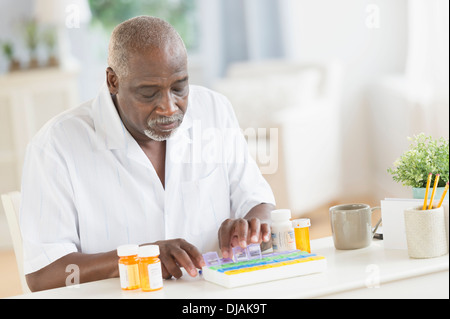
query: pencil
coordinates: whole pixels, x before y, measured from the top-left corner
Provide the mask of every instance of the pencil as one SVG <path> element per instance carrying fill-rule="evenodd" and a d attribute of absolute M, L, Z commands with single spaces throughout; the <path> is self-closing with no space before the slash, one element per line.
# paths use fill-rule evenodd
<path fill-rule="evenodd" d="M 428 208 L 429 210 L 432 209 L 433 206 L 433 202 L 436 191 L 437 185 L 439 181 L 440 175 L 441 174 L 437 174 L 436 173 L 435 178 L 433 189 L 431 196 L 430 202 Z"/>
<path fill-rule="evenodd" d="M 431 182 L 432 174 L 433 173 L 429 173 L 428 177 L 427 182 L 425 193 L 424 201 L 423 206 L 423 210 L 426 210 L 427 207 L 428 195 L 429 190 Z"/>
<path fill-rule="evenodd" d="M 437 206 L 437 208 L 441 207 L 441 206 L 443 202 L 447 192 L 449 188 L 449 182 L 447 182 L 444 190 L 440 200 Z"/>

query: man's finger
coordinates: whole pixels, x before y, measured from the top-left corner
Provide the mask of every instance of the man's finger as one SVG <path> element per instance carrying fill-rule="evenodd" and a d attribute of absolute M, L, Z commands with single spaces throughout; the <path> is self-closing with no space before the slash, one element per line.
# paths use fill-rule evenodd
<path fill-rule="evenodd" d="M 269 242 L 271 235 L 271 230 L 269 224 L 265 223 L 262 223 L 260 228 L 261 230 L 262 241 L 265 242 Z"/>
<path fill-rule="evenodd" d="M 239 244 L 242 248 L 246 248 L 247 246 L 247 242 L 248 230 L 249 226 L 247 220 L 243 219 L 239 219 L 235 221 L 235 233 L 237 234 L 238 238 Z"/>
<path fill-rule="evenodd" d="M 173 249 L 172 254 L 173 258 L 175 259 L 179 266 L 183 267 L 188 273 L 190 275 L 193 277 L 197 276 L 197 271 L 190 257 L 186 251 L 180 247 L 180 248 L 177 249 Z"/>
<path fill-rule="evenodd" d="M 182 241 L 181 245 L 180 243 L 180 248 L 182 248 L 189 256 L 191 260 L 195 266 L 196 267 L 200 269 L 206 265 L 204 261 L 203 256 L 199 250 L 193 245 L 186 241 Z"/>
<path fill-rule="evenodd" d="M 220 228 L 219 231 L 219 247 L 221 251 L 224 258 L 229 258 L 232 256 L 230 248 L 231 248 L 232 229 L 232 224 L 233 224 L 231 219 L 227 219 L 222 223 Z"/>
<path fill-rule="evenodd" d="M 261 234 L 260 227 L 261 229 L 261 224 L 259 219 L 257 218 L 253 218 L 249 221 L 250 229 L 250 242 L 253 243 L 260 243 Z"/>
<path fill-rule="evenodd" d="M 161 254 L 160 257 L 161 262 L 167 273 L 167 276 L 163 277 L 166 279 L 171 278 L 171 276 L 172 276 L 178 279 L 182 276 L 182 273 L 179 266 L 177 264 L 174 259 L 171 255 Z"/>
<path fill-rule="evenodd" d="M 162 276 L 165 279 L 170 279 L 172 276 L 166 268 L 163 262 L 161 262 Z"/>

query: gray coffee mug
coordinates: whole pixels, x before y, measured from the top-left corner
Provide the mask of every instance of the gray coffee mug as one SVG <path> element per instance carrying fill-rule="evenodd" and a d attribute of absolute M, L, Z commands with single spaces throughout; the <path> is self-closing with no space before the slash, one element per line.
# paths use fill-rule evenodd
<path fill-rule="evenodd" d="M 332 232 L 334 244 L 337 249 L 346 250 L 363 248 L 369 246 L 381 221 L 381 217 L 374 228 L 372 231 L 372 224 L 371 220 L 372 212 L 380 207 L 371 208 L 368 204 L 345 204 L 332 207 L 329 210 Z"/>

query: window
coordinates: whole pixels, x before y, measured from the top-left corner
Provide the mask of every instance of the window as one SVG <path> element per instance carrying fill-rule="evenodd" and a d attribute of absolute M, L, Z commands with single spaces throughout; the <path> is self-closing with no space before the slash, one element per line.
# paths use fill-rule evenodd
<path fill-rule="evenodd" d="M 133 17 L 143 15 L 155 16 L 163 19 L 173 25 L 183 39 L 188 50 L 191 51 L 197 49 L 198 45 L 197 27 L 195 18 L 196 8 L 196 0 L 141 0 L 137 1 L 133 0 L 89 0 L 90 7 L 92 12 L 92 24 L 100 26 L 107 34 L 111 33 L 114 27 L 124 21 Z"/>

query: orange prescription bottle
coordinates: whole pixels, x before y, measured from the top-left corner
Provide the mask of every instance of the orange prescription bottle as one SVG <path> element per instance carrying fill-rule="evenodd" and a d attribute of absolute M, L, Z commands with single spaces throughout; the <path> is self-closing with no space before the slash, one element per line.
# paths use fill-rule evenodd
<path fill-rule="evenodd" d="M 144 291 L 154 291 L 159 290 L 163 288 L 163 282 L 161 264 L 160 260 L 158 257 L 160 253 L 158 245 L 148 245 L 139 247 L 139 270 L 141 281 L 141 289 Z"/>
<path fill-rule="evenodd" d="M 306 218 L 302 218 L 304 219 L 297 219 L 292 221 L 293 226 L 295 235 L 296 247 L 298 250 L 305 251 L 311 253 L 310 242 L 309 228 L 311 225 L 310 219 Z"/>
<path fill-rule="evenodd" d="M 120 279 L 121 288 L 124 290 L 132 290 L 140 288 L 139 271 L 138 245 L 122 245 L 117 248 L 117 253 L 120 258 L 118 262 Z"/>

